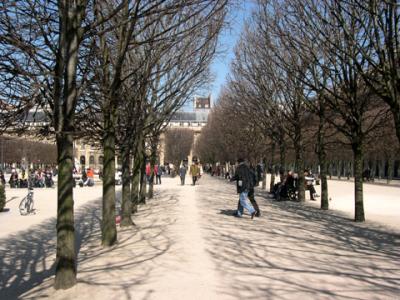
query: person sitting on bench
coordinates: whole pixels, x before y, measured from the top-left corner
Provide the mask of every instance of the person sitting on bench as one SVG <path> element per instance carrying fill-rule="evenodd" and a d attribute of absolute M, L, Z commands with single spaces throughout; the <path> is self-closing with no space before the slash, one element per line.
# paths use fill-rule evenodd
<path fill-rule="evenodd" d="M 311 172 L 306 170 L 304 173 L 305 177 L 305 180 L 306 190 L 309 190 L 310 192 L 310 200 L 315 201 L 316 201 L 315 197 L 319 197 L 319 196 L 316 192 L 316 191 L 314 187 L 314 181 L 315 179 Z"/>

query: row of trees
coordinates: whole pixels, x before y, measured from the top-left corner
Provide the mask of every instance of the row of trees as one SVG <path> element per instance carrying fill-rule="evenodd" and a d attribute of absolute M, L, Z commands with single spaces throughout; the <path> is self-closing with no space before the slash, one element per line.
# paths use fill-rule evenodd
<path fill-rule="evenodd" d="M 115 157 L 117 153 L 122 159 L 123 178 L 122 215 L 121 226 L 133 226 L 131 216 L 139 202 L 144 200 L 145 182 L 142 170 L 146 162 L 146 153 L 150 153 L 150 162 L 154 165 L 159 137 L 169 119 L 209 78 L 209 66 L 215 54 L 219 34 L 223 26 L 227 10 L 227 0 L 134 0 L 112 0 L 102 1 L 80 0 L 46 0 L 16 1 L 2 1 L 0 17 L 0 124 L 3 130 L 25 132 L 27 127 L 22 126 L 27 112 L 38 109 L 45 111 L 50 122 L 38 130 L 38 134 L 54 137 L 56 141 L 59 176 L 58 182 L 57 245 L 55 288 L 69 288 L 76 283 L 76 264 L 73 197 L 73 140 L 78 137 L 101 145 L 103 152 L 103 203 L 101 227 L 103 246 L 111 246 L 118 240 L 115 222 Z"/>
<path fill-rule="evenodd" d="M 57 153 L 55 145 L 48 143 L 33 141 L 21 138 L 17 138 L 11 137 L 0 136 L 0 169 L 3 167 L 2 164 L 11 164 L 17 162 L 21 162 L 21 159 L 24 158 L 26 163 L 40 164 L 49 165 L 53 165 L 56 163 Z"/>
<path fill-rule="evenodd" d="M 173 129 L 169 129 L 165 134 L 165 161 L 173 163 L 178 169 L 183 160 L 187 160 L 193 145 L 194 139 L 194 131 L 190 129 L 178 128 Z"/>
<path fill-rule="evenodd" d="M 208 126 L 204 131 L 197 148 L 200 155 L 211 160 L 232 160 L 238 154 L 260 158 L 272 166 L 278 162 L 282 170 L 289 162 L 293 162 L 295 171 L 299 174 L 299 200 L 304 201 L 305 197 L 303 169 L 311 160 L 318 160 L 322 185 L 321 208 L 328 209 L 327 168 L 329 160 L 352 153 L 355 184 L 355 221 L 364 221 L 362 172 L 366 152 L 371 156 L 379 153 L 382 160 L 386 152 L 391 157 L 399 155 L 400 125 L 400 68 L 399 1 L 366 1 L 302 0 L 260 1 L 251 21 L 247 23 L 235 51 L 235 58 L 232 64 L 232 75 L 225 89 L 220 96 L 220 104 L 214 111 Z"/>

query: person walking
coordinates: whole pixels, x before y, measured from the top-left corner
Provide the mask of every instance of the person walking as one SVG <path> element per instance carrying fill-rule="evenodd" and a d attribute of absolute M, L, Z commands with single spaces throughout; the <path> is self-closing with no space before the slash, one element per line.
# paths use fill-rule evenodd
<path fill-rule="evenodd" d="M 260 217 L 261 215 L 261 213 L 258 205 L 255 199 L 255 192 L 254 187 L 257 186 L 257 177 L 255 169 L 251 165 L 250 169 L 252 184 L 249 190 L 248 197 L 252 205 L 256 212 L 255 215 L 256 217 Z M 239 214 L 242 215 L 243 213 L 243 207 L 240 203 L 240 198 L 238 202 L 237 210 L 234 214 L 235 216 Z"/>
<path fill-rule="evenodd" d="M 185 185 L 185 178 L 187 171 L 186 165 L 183 163 L 181 163 L 181 165 L 179 169 L 179 174 L 181 182 L 181 185 Z"/>
<path fill-rule="evenodd" d="M 238 158 L 238 166 L 236 169 L 235 175 L 232 177 L 231 181 L 236 181 L 237 191 L 239 195 L 239 199 L 240 205 L 244 208 L 249 211 L 252 220 L 256 214 L 256 210 L 246 201 L 248 197 L 249 192 L 253 185 L 252 181 L 253 181 L 250 169 L 244 162 L 243 158 Z M 242 217 L 243 212 L 239 208 L 236 215 L 238 217 Z"/>
<path fill-rule="evenodd" d="M 191 166 L 190 167 L 190 174 L 192 177 L 192 183 L 193 181 L 192 185 L 195 185 L 197 180 L 200 175 L 200 169 L 198 165 L 198 162 L 193 162 Z"/>
<path fill-rule="evenodd" d="M 145 172 L 147 180 L 148 183 L 149 181 L 149 184 L 151 180 L 152 181 L 151 167 L 149 161 L 147 164 L 146 162 Z"/>
<path fill-rule="evenodd" d="M 161 184 L 161 180 L 162 170 L 161 166 L 157 165 L 156 164 L 154 172 L 156 176 L 156 184 Z"/>

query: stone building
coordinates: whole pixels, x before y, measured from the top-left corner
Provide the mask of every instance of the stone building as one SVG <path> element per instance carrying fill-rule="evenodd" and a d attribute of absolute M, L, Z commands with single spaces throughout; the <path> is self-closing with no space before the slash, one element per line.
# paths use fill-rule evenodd
<path fill-rule="evenodd" d="M 190 129 L 194 131 L 194 143 L 190 154 L 187 160 L 191 161 L 193 156 L 193 147 L 197 139 L 200 134 L 202 129 L 207 123 L 209 113 L 211 109 L 211 97 L 210 95 L 207 97 L 203 97 L 195 96 L 193 102 L 193 111 L 179 111 L 174 114 L 168 124 L 166 124 L 166 131 L 169 128 L 185 128 Z M 160 144 L 159 157 L 162 164 L 164 163 L 165 138 L 163 133 L 160 138 Z"/>

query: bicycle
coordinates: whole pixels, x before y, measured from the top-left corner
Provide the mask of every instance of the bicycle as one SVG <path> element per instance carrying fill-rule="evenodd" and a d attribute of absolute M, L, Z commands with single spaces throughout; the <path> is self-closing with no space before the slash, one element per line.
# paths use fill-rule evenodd
<path fill-rule="evenodd" d="M 298 190 L 297 192 L 296 188 L 289 188 L 287 191 L 287 198 L 291 201 L 298 201 Z"/>
<path fill-rule="evenodd" d="M 26 215 L 35 214 L 34 201 L 33 197 L 34 193 L 32 188 L 30 188 L 29 187 L 27 196 L 24 197 L 21 201 L 19 205 L 19 210 L 21 215 Z"/>

